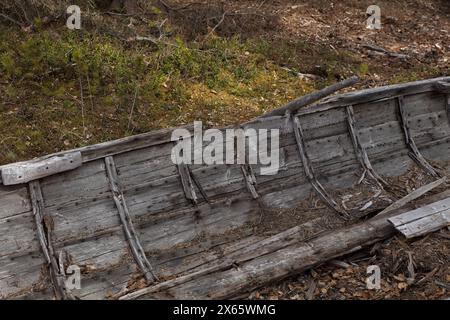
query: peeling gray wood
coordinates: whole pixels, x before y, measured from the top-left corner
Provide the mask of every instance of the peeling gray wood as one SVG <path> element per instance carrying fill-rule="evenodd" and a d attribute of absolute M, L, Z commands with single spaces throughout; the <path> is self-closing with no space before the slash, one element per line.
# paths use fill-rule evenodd
<path fill-rule="evenodd" d="M 80 167 L 82 164 L 81 152 L 72 152 L 63 155 L 55 156 L 42 160 L 38 160 L 26 162 L 21 162 L 5 166 L 6 167 L 1 168 L 1 172 L 2 180 L 4 185 L 10 185 L 21 184 L 53 175 Z"/>
<path fill-rule="evenodd" d="M 27 212 L 31 212 L 31 205 L 29 196 L 27 186 L 8 186 L 8 187 L 0 185 L 0 219 L 4 219 Z"/>
<path fill-rule="evenodd" d="M 105 159 L 106 168 L 114 201 L 117 207 L 125 234 L 131 249 L 136 262 L 145 276 L 148 282 L 151 283 L 158 280 L 157 276 L 154 273 L 151 265 L 146 256 L 146 254 L 140 242 L 132 221 L 129 214 L 127 204 L 122 192 L 120 189 L 117 174 L 117 170 L 113 158 L 108 156 Z"/>
<path fill-rule="evenodd" d="M 395 218 L 388 219 L 395 225 L 400 225 L 409 223 L 422 218 L 429 215 L 432 215 L 437 212 L 442 212 L 450 209 L 450 198 L 447 198 L 431 203 L 416 209 L 408 211 L 401 215 Z"/>
<path fill-rule="evenodd" d="M 439 174 L 435 170 L 422 155 L 419 150 L 411 134 L 405 109 L 403 97 L 399 96 L 397 99 L 398 103 L 399 113 L 405 139 L 406 144 L 408 145 L 411 151 L 410 155 L 421 167 L 434 177 L 439 177 Z"/>
<path fill-rule="evenodd" d="M 410 238 L 421 236 L 440 229 L 450 225 L 450 198 L 445 199 L 428 205 L 402 214 L 388 219 L 398 231 L 402 233 L 405 237 Z"/>

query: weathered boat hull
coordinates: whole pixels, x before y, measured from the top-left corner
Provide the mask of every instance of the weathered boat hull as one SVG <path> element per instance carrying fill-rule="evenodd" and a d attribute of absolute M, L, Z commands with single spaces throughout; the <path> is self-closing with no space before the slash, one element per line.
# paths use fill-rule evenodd
<path fill-rule="evenodd" d="M 288 241 L 301 241 L 319 232 L 349 223 L 389 204 L 406 187 L 402 177 L 409 177 L 408 183 L 418 186 L 447 173 L 450 156 L 450 102 L 449 77 L 372 89 L 336 96 L 299 111 L 294 115 L 267 117 L 244 124 L 244 128 L 280 128 L 280 169 L 276 175 L 259 175 L 259 165 L 252 165 L 250 174 L 239 165 L 193 165 L 179 169 L 171 160 L 172 130 L 168 129 L 66 152 L 25 163 L 0 167 L 2 178 L 0 189 L 0 298 L 70 298 L 93 299 L 116 298 L 146 286 L 160 286 L 158 290 L 140 298 L 220 298 L 220 278 L 204 278 L 240 261 L 248 261 L 282 248 L 268 239 L 270 235 L 297 226 L 295 236 L 286 234 Z M 68 290 L 60 273 L 70 265 L 79 266 L 81 270 L 81 288 Z M 201 196 L 195 202 L 189 194 L 190 187 Z M 182 179 L 193 179 L 197 183 L 186 186 Z M 257 184 L 251 184 L 248 175 L 254 173 Z M 231 291 L 237 294 L 247 288 L 238 286 Z M 55 157 L 64 158 L 67 162 L 55 161 Z M 279 210 L 296 208 L 295 212 Z"/>

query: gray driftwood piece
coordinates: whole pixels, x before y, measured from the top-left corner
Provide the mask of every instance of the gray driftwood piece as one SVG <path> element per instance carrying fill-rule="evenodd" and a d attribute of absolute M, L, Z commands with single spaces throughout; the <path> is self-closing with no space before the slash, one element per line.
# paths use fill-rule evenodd
<path fill-rule="evenodd" d="M 293 113 L 298 110 L 298 109 L 315 102 L 336 92 L 344 88 L 351 86 L 355 84 L 359 81 L 359 78 L 355 76 L 352 77 L 318 91 L 301 97 L 290 102 L 284 106 L 268 112 L 261 116 L 261 118 L 276 116 L 281 116 L 287 113 Z"/>
<path fill-rule="evenodd" d="M 72 170 L 82 165 L 82 159 L 81 152 L 77 151 L 56 156 L 52 156 L 45 159 L 25 162 L 21 162 L 5 166 L 1 170 L 2 181 L 4 185 L 12 185 L 25 183 L 66 171 Z"/>
<path fill-rule="evenodd" d="M 448 178 L 444 177 L 440 179 L 439 179 L 419 188 L 410 193 L 406 196 L 393 203 L 389 206 L 376 215 L 380 216 L 386 214 L 394 210 L 398 209 L 402 207 L 408 203 L 422 196 L 428 192 L 443 184 L 447 179 Z"/>
<path fill-rule="evenodd" d="M 406 237 L 411 238 L 423 235 L 440 229 L 450 225 L 450 198 L 445 199 L 402 214 L 388 219 L 394 226 L 394 227 Z"/>

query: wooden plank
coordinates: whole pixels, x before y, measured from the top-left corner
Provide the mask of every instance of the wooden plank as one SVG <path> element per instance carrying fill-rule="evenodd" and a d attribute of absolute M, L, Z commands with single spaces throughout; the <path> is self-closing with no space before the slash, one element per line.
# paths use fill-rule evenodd
<path fill-rule="evenodd" d="M 417 116 L 431 114 L 443 111 L 445 110 L 443 105 L 444 99 L 444 94 L 434 91 L 430 91 L 432 92 L 427 92 L 410 95 L 404 96 L 404 104 L 406 108 L 408 120 L 409 120 Z"/>
<path fill-rule="evenodd" d="M 400 232 L 407 238 L 412 238 L 425 235 L 429 233 L 433 232 L 450 225 L 450 209 L 443 211 L 434 213 L 408 223 L 401 225 L 395 227 Z"/>
<path fill-rule="evenodd" d="M 1 168 L 1 172 L 2 180 L 4 185 L 12 185 L 21 184 L 56 174 L 74 169 L 82 165 L 82 158 L 80 152 L 73 152 L 65 154 L 51 157 L 42 160 L 37 160 L 12 164 Z"/>
<path fill-rule="evenodd" d="M 447 137 L 449 130 L 449 123 L 447 115 L 445 94 L 433 92 L 404 96 L 404 104 L 410 131 L 416 145 Z"/>
<path fill-rule="evenodd" d="M 394 226 L 398 226 L 410 223 L 423 218 L 424 217 L 437 213 L 447 211 L 450 207 L 450 197 L 427 205 L 407 212 L 394 218 L 390 218 L 389 220 Z"/>
<path fill-rule="evenodd" d="M 388 219 L 390 223 L 407 238 L 411 238 L 427 234 L 428 233 L 433 232 L 449 225 L 450 225 L 450 198 L 447 198 L 416 209 Z"/>
<path fill-rule="evenodd" d="M 447 115 L 443 108 L 443 110 L 438 112 L 434 112 L 426 114 L 422 114 L 408 119 L 410 129 L 412 137 L 415 141 L 416 145 L 425 143 L 447 137 L 449 130 L 449 124 L 447 119 Z"/>
<path fill-rule="evenodd" d="M 146 256 L 146 254 L 141 244 L 128 211 L 127 204 L 119 185 L 116 166 L 112 157 L 109 156 L 105 158 L 106 168 L 114 201 L 118 210 L 123 229 L 136 262 L 146 278 L 148 283 L 151 283 L 158 280 L 157 276 L 154 273 L 151 265 Z"/>
<path fill-rule="evenodd" d="M 56 208 L 61 209 L 75 206 L 76 204 L 80 205 L 84 202 L 95 202 L 110 195 L 110 190 L 106 175 L 105 165 L 103 160 L 97 160 L 85 164 L 81 167 L 73 171 L 66 172 L 63 174 L 47 177 L 41 181 L 41 186 L 46 203 L 46 207 L 52 211 Z"/>

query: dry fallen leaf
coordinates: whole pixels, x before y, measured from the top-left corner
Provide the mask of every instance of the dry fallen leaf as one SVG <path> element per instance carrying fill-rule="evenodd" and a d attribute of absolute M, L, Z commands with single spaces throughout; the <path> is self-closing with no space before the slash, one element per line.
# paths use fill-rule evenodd
<path fill-rule="evenodd" d="M 408 286 L 409 285 L 405 282 L 399 282 L 397 285 L 397 287 L 401 290 L 406 289 Z"/>

